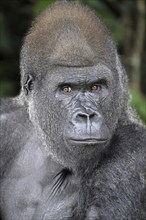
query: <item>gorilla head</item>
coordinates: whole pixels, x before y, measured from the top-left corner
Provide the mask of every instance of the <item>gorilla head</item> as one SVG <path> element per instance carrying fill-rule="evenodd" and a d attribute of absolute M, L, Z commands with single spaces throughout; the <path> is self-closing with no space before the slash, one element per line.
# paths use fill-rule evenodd
<path fill-rule="evenodd" d="M 68 3 L 57 3 L 37 18 L 25 39 L 21 55 L 21 65 L 22 87 L 21 94 L 27 106 L 30 118 L 37 132 L 49 153 L 58 161 L 64 165 L 75 169 L 79 166 L 85 166 L 86 162 L 94 158 L 98 159 L 100 154 L 108 146 L 116 128 L 120 122 L 124 117 L 126 122 L 127 100 L 127 92 L 126 77 L 123 72 L 117 53 L 116 48 L 106 27 L 88 8 Z"/>

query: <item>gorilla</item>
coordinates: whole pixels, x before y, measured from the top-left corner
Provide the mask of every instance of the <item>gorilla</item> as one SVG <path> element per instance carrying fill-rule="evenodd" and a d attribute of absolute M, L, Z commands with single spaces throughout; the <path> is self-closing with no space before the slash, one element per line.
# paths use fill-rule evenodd
<path fill-rule="evenodd" d="M 20 61 L 21 83 L 21 91 L 19 96 L 11 99 L 1 101 L 1 128 L 0 167 L 1 173 L 0 196 L 0 211 L 2 220 L 142 220 L 146 219 L 146 130 L 130 106 L 127 85 L 127 77 L 118 56 L 116 47 L 104 23 L 87 7 L 67 2 L 57 2 L 35 19 L 25 39 L 22 47 Z"/>

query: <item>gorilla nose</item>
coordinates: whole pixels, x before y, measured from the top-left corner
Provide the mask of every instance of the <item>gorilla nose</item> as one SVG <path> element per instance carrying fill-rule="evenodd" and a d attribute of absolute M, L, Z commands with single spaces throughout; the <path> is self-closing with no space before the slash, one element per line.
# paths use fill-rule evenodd
<path fill-rule="evenodd" d="M 76 117 L 77 117 L 77 120 L 87 123 L 88 119 L 89 121 L 95 118 L 96 114 L 93 112 L 89 113 L 78 113 Z"/>

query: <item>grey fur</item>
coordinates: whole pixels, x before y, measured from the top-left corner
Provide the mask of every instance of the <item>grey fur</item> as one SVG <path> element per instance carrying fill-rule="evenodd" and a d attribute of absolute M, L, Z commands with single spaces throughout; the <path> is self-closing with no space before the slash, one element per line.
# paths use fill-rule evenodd
<path fill-rule="evenodd" d="M 80 5 L 64 2 L 55 4 L 36 19 L 24 41 L 21 53 L 21 92 L 18 97 L 7 100 L 2 100 L 1 107 L 1 135 L 0 162 L 1 178 L 0 193 L 1 199 L 0 203 L 1 207 L 0 211 L 2 220 L 133 220 L 146 220 L 146 129 L 139 121 L 136 115 L 129 105 L 129 98 L 127 86 L 127 77 L 119 59 L 115 45 L 105 25 L 94 14 L 90 9 Z M 72 89 L 70 93 L 63 93 L 63 86 L 68 86 Z M 94 85 L 95 91 L 90 89 Z"/>

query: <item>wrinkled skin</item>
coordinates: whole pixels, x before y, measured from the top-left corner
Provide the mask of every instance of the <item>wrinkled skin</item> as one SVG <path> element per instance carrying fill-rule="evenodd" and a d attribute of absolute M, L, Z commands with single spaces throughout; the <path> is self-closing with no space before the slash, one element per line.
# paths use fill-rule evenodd
<path fill-rule="evenodd" d="M 64 157 L 68 156 L 70 158 L 66 160 L 65 165 L 71 166 L 73 168 L 75 162 L 78 164 L 94 156 L 94 152 L 97 153 L 102 151 L 108 144 L 110 140 L 113 127 L 113 120 L 117 118 L 110 118 L 106 115 L 107 111 L 104 113 L 101 109 L 112 108 L 113 103 L 110 101 L 112 96 L 112 87 L 114 83 L 111 76 L 111 71 L 106 67 L 97 65 L 96 67 L 76 68 L 63 68 L 52 70 L 51 74 L 47 74 L 42 81 L 42 86 L 39 91 L 39 96 L 37 91 L 39 86 L 34 81 L 34 88 L 29 98 L 31 103 L 29 109 L 29 113 L 34 124 L 40 125 L 39 129 L 39 133 L 46 141 L 46 143 L 53 155 L 57 155 L 58 159 L 62 162 Z M 71 90 L 70 92 L 63 92 L 63 87 L 68 85 Z M 97 85 L 97 90 L 92 90 L 93 85 Z M 60 142 L 63 147 L 60 155 Z M 59 134 L 54 140 L 54 133 Z M 45 99 L 47 110 L 44 106 L 44 99 Z M 50 120 L 54 120 L 58 122 L 56 123 L 50 122 Z M 96 72 L 100 72 L 97 76 Z M 44 97 L 41 101 L 40 97 Z M 53 142 L 53 145 L 48 144 Z M 51 111 L 51 118 L 49 116 Z M 89 73 L 92 72 L 92 75 Z M 44 118 L 41 116 L 44 115 Z M 102 79 L 101 75 L 102 72 Z"/>
<path fill-rule="evenodd" d="M 146 131 L 144 126 L 138 121 L 137 117 L 130 107 L 128 102 L 127 79 L 117 54 L 116 48 L 104 24 L 88 9 L 81 6 L 68 3 L 58 3 L 37 18 L 33 26 L 24 41 L 21 53 L 21 93 L 17 98 L 1 101 L 1 149 L 0 154 L 1 174 L 0 197 L 1 195 L 0 210 L 2 220 L 80 220 L 142 220 L 146 219 Z"/>

